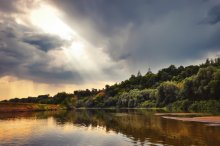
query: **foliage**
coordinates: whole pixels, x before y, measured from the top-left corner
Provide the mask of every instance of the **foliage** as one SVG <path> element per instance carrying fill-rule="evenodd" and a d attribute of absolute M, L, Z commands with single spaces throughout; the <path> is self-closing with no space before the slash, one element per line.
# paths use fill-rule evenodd
<path fill-rule="evenodd" d="M 60 104 L 68 108 L 81 107 L 87 107 L 91 108 L 96 107 L 103 108 L 107 107 L 128 108 L 145 107 L 143 108 L 160 107 L 166 107 L 171 110 L 176 111 L 186 111 L 190 110 L 207 111 L 211 111 L 215 109 L 219 110 L 220 94 L 220 57 L 213 60 L 207 59 L 205 63 L 200 65 L 192 65 L 185 67 L 181 66 L 179 67 L 172 65 L 167 68 L 160 70 L 156 74 L 151 72 L 150 70 L 143 76 L 139 70 L 136 76 L 132 74 L 129 79 L 113 85 L 107 85 L 102 89 L 95 89 L 77 90 L 72 93 L 68 93 L 62 92 L 57 94 L 52 97 L 48 95 L 39 95 L 38 97 L 16 98 L 8 100 L 4 100 L 4 102 L 27 103 L 56 104 Z"/>
<path fill-rule="evenodd" d="M 184 100 L 182 100 L 176 101 L 168 105 L 167 108 L 169 111 L 175 112 L 188 111 L 189 108 L 192 103 L 193 102 L 187 99 Z"/>
<path fill-rule="evenodd" d="M 177 97 L 178 99 L 180 89 L 179 88 L 175 82 L 172 82 L 168 81 L 170 82 L 165 82 L 161 83 L 159 87 L 157 89 L 158 91 L 157 106 L 162 107 L 171 103 L 177 100 Z"/>
<path fill-rule="evenodd" d="M 206 101 L 196 101 L 192 103 L 194 104 L 190 105 L 189 110 L 189 111 L 193 112 L 197 111 L 195 112 L 214 112 L 219 113 L 220 111 L 220 101 L 213 100 L 210 100 Z"/>

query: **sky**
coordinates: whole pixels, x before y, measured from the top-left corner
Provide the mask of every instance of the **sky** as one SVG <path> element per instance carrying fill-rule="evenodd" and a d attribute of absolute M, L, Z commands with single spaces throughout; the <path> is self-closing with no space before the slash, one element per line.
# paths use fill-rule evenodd
<path fill-rule="evenodd" d="M 0 99 L 8 99 L 18 97 L 36 96 L 42 94 L 48 94 L 52 95 L 64 91 L 69 93 L 79 89 L 103 88 L 107 84 L 113 84 L 129 78 L 131 74 L 136 74 L 140 70 L 142 74 L 146 73 L 149 67 L 155 72 L 172 64 L 177 66 L 181 65 L 198 64 L 202 63 L 207 58 L 217 57 L 220 52 L 220 0 L 116 0 L 8 0 L 0 0 Z"/>

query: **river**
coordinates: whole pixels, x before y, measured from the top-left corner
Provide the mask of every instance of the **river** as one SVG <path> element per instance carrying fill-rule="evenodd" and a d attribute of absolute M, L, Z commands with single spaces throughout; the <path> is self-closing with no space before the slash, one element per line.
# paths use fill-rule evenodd
<path fill-rule="evenodd" d="M 99 109 L 87 110 L 80 109 L 82 110 L 66 111 L 34 112 L 6 113 L 0 113 L 0 145 L 3 146 L 38 146 L 42 145 L 49 146 L 132 146 L 163 145 L 179 145 L 177 146 L 186 145 L 186 146 L 193 145 L 207 145 L 214 146 L 220 145 L 220 126 L 218 125 L 211 126 L 206 123 L 185 121 L 181 121 L 173 119 L 165 118 L 156 113 L 161 111 L 151 111 L 142 109 L 140 110 L 133 110 L 129 109 L 123 110 L 103 110 Z"/>

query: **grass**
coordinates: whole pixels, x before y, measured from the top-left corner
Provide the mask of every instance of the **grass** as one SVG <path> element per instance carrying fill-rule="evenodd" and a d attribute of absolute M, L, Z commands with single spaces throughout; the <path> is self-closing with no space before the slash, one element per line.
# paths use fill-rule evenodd
<path fill-rule="evenodd" d="M 54 110 L 58 110 L 63 108 L 59 105 L 47 104 L 42 104 L 26 103 L 10 103 L 0 102 L 0 112 L 14 112 L 29 111 L 41 111 Z"/>

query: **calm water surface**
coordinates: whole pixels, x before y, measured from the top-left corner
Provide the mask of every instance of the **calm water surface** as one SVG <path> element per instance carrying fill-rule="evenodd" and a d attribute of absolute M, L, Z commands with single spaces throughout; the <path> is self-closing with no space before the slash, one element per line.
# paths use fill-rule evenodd
<path fill-rule="evenodd" d="M 205 123 L 177 121 L 170 119 L 165 119 L 160 116 L 156 116 L 155 112 L 144 110 L 75 110 L 77 111 L 48 112 L 26 113 L 10 113 L 0 114 L 0 145 L 3 146 L 19 145 L 23 146 L 30 145 L 37 146 L 41 145 L 50 146 L 129 146 L 162 145 L 179 145 L 177 146 L 186 145 L 201 145 L 220 146 L 220 126 L 209 126 Z"/>

